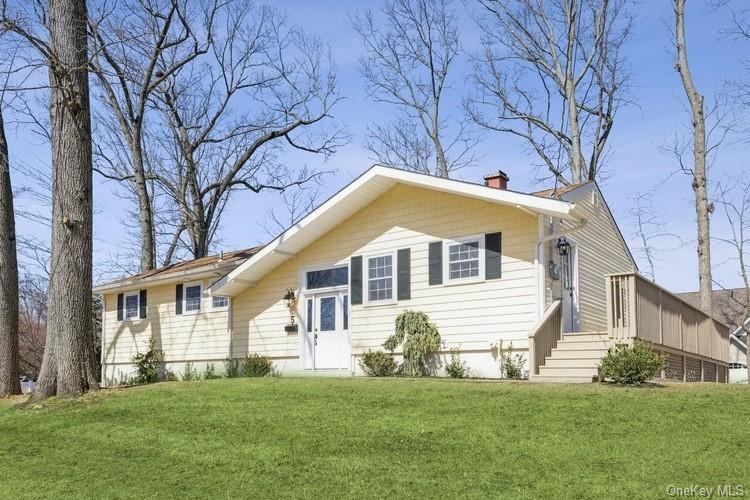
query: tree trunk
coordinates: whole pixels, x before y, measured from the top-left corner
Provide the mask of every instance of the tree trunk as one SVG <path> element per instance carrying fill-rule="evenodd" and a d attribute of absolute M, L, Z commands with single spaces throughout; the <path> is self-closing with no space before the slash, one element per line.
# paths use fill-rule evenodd
<path fill-rule="evenodd" d="M 142 131 L 139 125 L 134 128 L 134 142 L 131 147 L 134 163 L 134 183 L 139 205 L 139 223 L 141 243 L 140 264 L 140 271 L 143 272 L 156 268 L 156 250 L 152 200 L 148 190 L 148 186 L 144 164 L 141 135 Z"/>
<path fill-rule="evenodd" d="M 703 96 L 699 93 L 694 84 L 688 62 L 687 50 L 684 21 L 685 7 L 685 0 L 674 0 L 675 19 L 676 23 L 677 69 L 681 77 L 684 89 L 691 108 L 693 131 L 693 152 L 694 160 L 692 188 L 694 192 L 697 223 L 697 249 L 699 269 L 699 285 L 701 301 L 701 307 L 706 314 L 712 315 L 712 275 L 710 255 L 710 204 L 708 199 L 706 151 L 706 134 Z"/>
<path fill-rule="evenodd" d="M 87 62 L 87 9 L 85 0 L 50 0 L 48 8 L 51 58 L 49 62 L 51 139 L 53 178 L 52 199 L 51 271 L 48 298 L 48 329 L 47 342 L 36 397 L 76 395 L 97 387 L 94 353 L 91 288 L 92 284 L 92 153 Z"/>
<path fill-rule="evenodd" d="M 19 378 L 19 319 L 18 315 L 19 307 L 18 272 L 16 246 L 13 194 L 11 184 L 8 149 L 4 128 L 2 113 L 0 108 L 0 226 L 2 230 L 0 238 L 0 397 L 5 397 L 22 393 Z"/>

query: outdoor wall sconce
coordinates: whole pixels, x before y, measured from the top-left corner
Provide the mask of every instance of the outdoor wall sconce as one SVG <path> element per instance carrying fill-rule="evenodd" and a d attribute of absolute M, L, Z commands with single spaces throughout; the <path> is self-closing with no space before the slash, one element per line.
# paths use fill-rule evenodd
<path fill-rule="evenodd" d="M 294 292 L 291 288 L 287 288 L 286 293 L 283 298 L 284 303 L 289 310 L 290 314 L 290 323 L 285 326 L 285 332 L 290 334 L 298 332 L 298 326 L 295 321 L 297 299 Z"/>
<path fill-rule="evenodd" d="M 560 256 L 563 257 L 567 256 L 569 252 L 570 248 L 570 244 L 566 239 L 565 237 L 562 237 L 558 239 L 557 245 L 556 245 Z"/>

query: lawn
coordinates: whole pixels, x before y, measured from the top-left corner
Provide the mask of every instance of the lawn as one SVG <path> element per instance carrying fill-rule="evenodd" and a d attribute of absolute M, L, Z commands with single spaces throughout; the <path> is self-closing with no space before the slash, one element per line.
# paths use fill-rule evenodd
<path fill-rule="evenodd" d="M 120 390 L 110 390 L 73 400 L 48 402 L 33 408 L 22 408 L 0 401 L 0 498 L 39 497 L 268 497 L 561 498 L 665 498 L 667 486 L 734 484 L 750 492 L 750 476 L 745 448 L 749 443 L 750 390 L 746 387 L 704 384 L 635 389 L 590 385 L 578 386 L 468 381 L 398 379 L 310 379 L 276 378 L 177 382 Z"/>

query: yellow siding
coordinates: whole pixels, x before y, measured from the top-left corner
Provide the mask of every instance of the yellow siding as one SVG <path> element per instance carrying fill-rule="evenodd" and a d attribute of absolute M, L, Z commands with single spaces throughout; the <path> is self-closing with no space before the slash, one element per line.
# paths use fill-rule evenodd
<path fill-rule="evenodd" d="M 157 348 L 163 351 L 166 362 L 201 361 L 221 361 L 229 356 L 228 309 L 212 310 L 211 305 L 211 298 L 203 296 L 200 313 L 175 315 L 175 283 L 147 289 L 147 319 L 133 319 L 126 321 L 117 321 L 117 294 L 109 294 L 105 296 L 104 330 L 103 352 L 105 365 L 114 364 L 129 365 L 134 354 L 144 350 L 150 336 L 154 336 Z M 203 280 L 204 291 L 209 284 L 209 280 Z"/>
<path fill-rule="evenodd" d="M 399 301 L 397 305 L 352 306 L 351 317 L 352 353 L 358 354 L 370 349 L 381 348 L 383 342 L 393 331 L 394 320 L 399 311 L 409 309 L 425 311 L 438 326 L 446 347 L 460 346 L 462 350 L 490 350 L 490 344 L 500 340 L 515 340 L 514 345 L 526 347 L 528 333 L 537 318 L 536 269 L 534 265 L 534 246 L 538 230 L 537 219 L 517 209 L 419 188 L 398 185 L 373 202 L 233 299 L 233 343 L 235 356 L 242 356 L 248 352 L 264 353 L 276 357 L 298 357 L 300 352 L 300 335 L 287 335 L 283 329 L 290 316 L 281 299 L 287 286 L 299 291 L 299 268 L 347 261 L 352 256 L 411 248 L 411 300 Z M 502 231 L 502 279 L 463 285 L 428 286 L 428 242 L 496 231 Z"/>
<path fill-rule="evenodd" d="M 606 291 L 605 274 L 633 271 L 634 265 L 628 251 L 620 236 L 614 221 L 609 214 L 605 202 L 594 183 L 590 183 L 584 187 L 569 193 L 563 198 L 576 204 L 577 208 L 588 221 L 584 228 L 571 234 L 571 238 L 578 242 L 579 302 L 580 331 L 606 331 Z M 600 201 L 599 207 L 592 202 L 592 192 L 598 193 Z"/>

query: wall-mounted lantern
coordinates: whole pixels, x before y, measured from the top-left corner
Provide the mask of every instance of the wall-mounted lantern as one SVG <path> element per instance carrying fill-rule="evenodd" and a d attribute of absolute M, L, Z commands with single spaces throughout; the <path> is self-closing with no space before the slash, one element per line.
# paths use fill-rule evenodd
<path fill-rule="evenodd" d="M 284 303 L 289 310 L 290 314 L 290 323 L 285 326 L 286 333 L 298 333 L 298 326 L 295 321 L 297 300 L 293 289 L 287 288 L 286 292 L 283 298 Z"/>
<path fill-rule="evenodd" d="M 556 245 L 560 256 L 563 257 L 567 256 L 569 252 L 570 248 L 570 244 L 566 239 L 565 237 L 562 237 L 558 239 L 557 245 Z"/>

